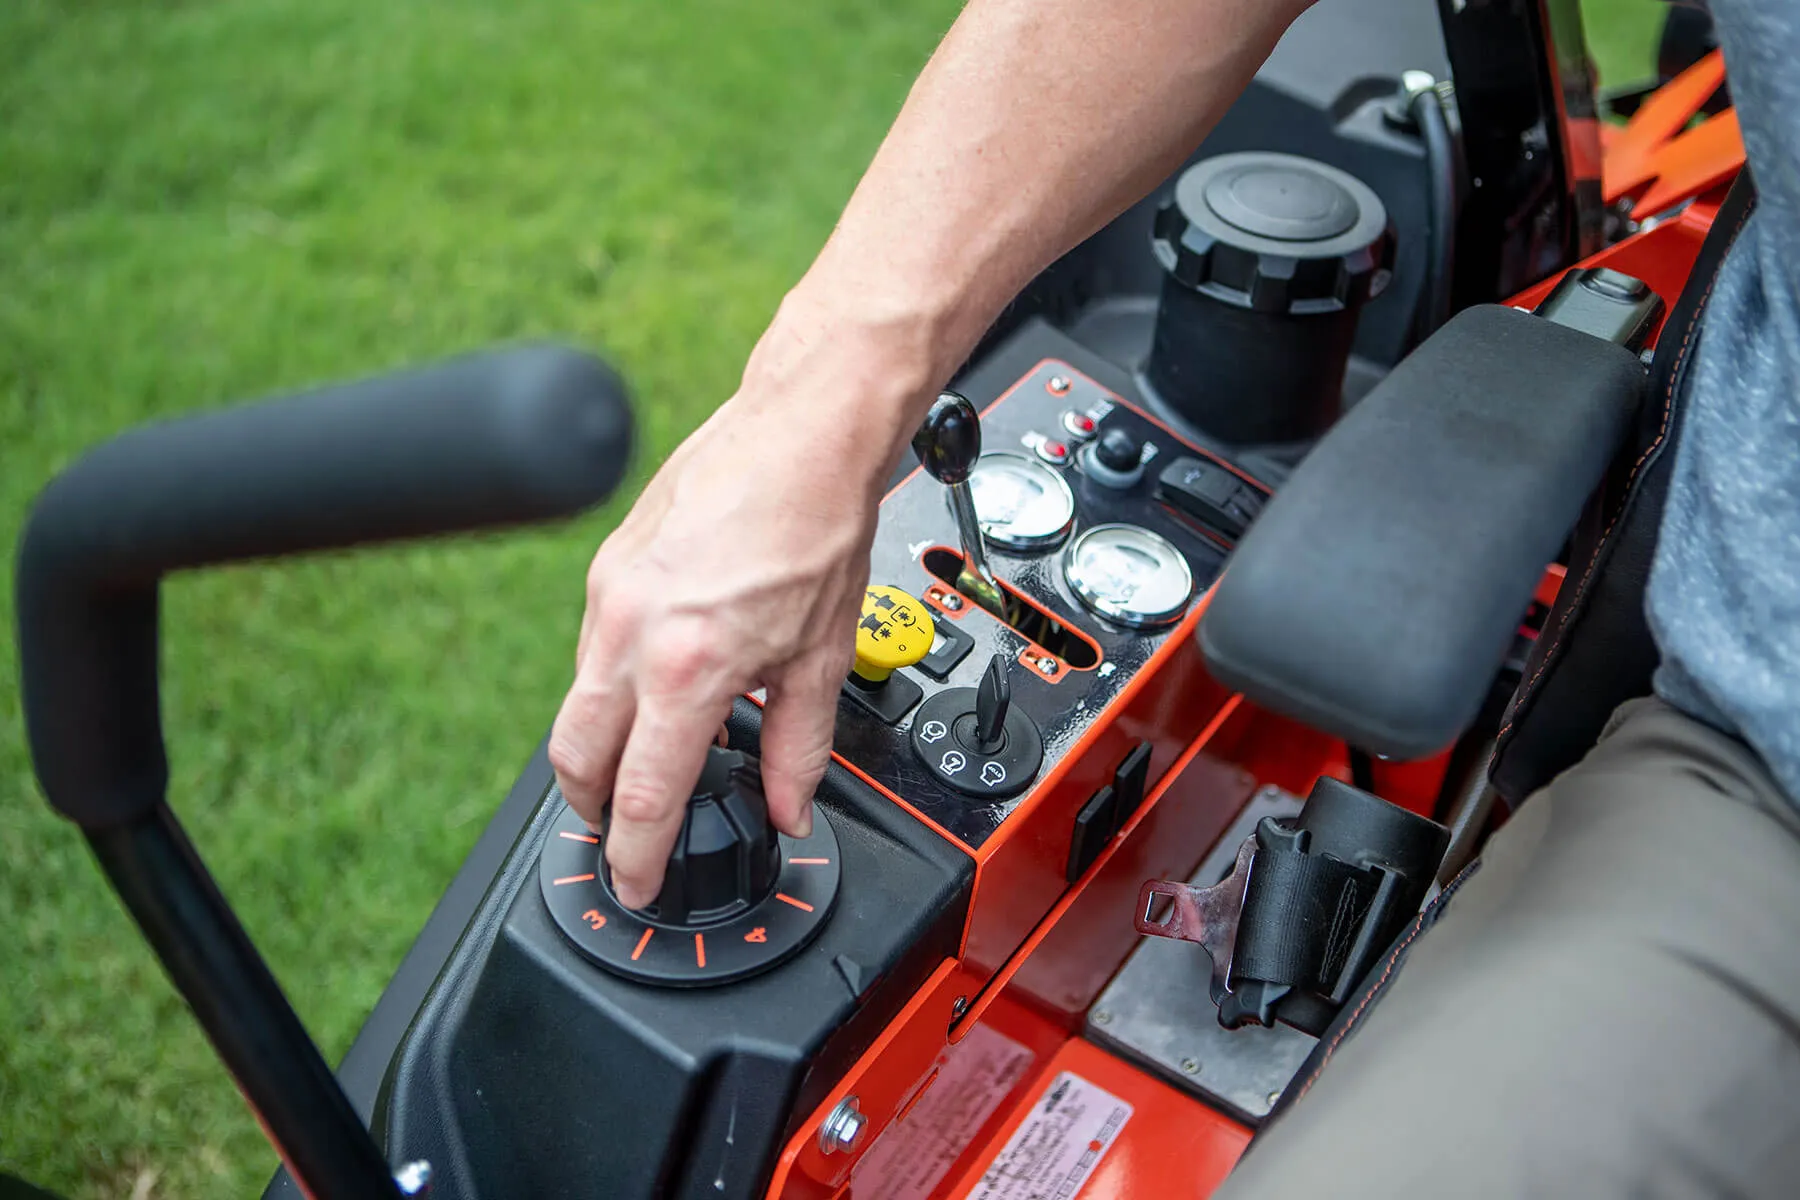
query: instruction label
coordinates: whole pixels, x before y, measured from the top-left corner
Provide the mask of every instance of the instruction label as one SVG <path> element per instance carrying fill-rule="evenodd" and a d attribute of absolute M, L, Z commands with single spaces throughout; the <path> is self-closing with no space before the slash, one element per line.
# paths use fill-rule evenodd
<path fill-rule="evenodd" d="M 852 1189 L 856 1200 L 926 1200 L 1033 1063 L 1033 1054 L 1027 1047 L 983 1025 L 975 1025 L 960 1043 L 945 1048 L 938 1056 L 935 1076 L 903 1119 L 893 1122 L 852 1169 Z"/>
<path fill-rule="evenodd" d="M 967 1194 L 967 1200 L 1070 1200 L 1087 1180 L 1132 1114 L 1132 1106 L 1070 1071 L 1060 1073 L 988 1168 L 977 1186 Z"/>

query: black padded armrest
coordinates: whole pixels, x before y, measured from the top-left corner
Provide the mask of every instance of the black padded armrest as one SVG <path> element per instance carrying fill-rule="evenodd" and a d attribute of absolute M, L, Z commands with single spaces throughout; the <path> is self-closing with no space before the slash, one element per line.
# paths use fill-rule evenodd
<path fill-rule="evenodd" d="M 1644 372 L 1636 356 L 1619 346 L 1507 307 L 1482 306 L 1464 311 L 1427 340 L 1341 421 L 1306 458 L 1239 545 L 1201 623 L 1199 637 L 1212 673 L 1256 702 L 1382 755 L 1411 759 L 1443 749 L 1473 720 L 1538 583 L 1606 469 L 1641 394 Z"/>

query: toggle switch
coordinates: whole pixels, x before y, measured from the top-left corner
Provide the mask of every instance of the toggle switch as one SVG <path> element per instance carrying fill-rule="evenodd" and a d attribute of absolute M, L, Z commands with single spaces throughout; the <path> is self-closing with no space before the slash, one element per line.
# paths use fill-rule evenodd
<path fill-rule="evenodd" d="M 854 666 L 842 690 L 845 697 L 889 724 L 896 724 L 922 699 L 923 691 L 917 683 L 896 671 L 920 663 L 931 651 L 936 639 L 935 625 L 925 604 L 898 587 L 874 585 L 866 588 L 856 632 Z"/>

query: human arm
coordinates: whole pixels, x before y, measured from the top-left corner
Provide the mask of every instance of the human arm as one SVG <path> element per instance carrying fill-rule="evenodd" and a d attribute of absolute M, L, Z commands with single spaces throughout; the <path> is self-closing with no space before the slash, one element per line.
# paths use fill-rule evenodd
<path fill-rule="evenodd" d="M 707 747 L 736 695 L 764 687 L 763 772 L 771 819 L 790 834 L 810 827 L 810 799 L 829 757 L 838 686 L 848 669 L 882 484 L 933 397 L 1010 299 L 1038 272 L 1165 178 L 1235 98 L 1307 0 L 972 0 L 933 56 L 819 256 L 787 297 L 751 355 L 738 391 L 672 455 L 592 563 L 573 684 L 554 727 L 549 754 L 568 802 L 592 823 L 612 804 L 607 856 L 621 901 L 635 908 L 652 900 Z M 764 473 L 767 446 L 779 446 L 787 471 Z"/>

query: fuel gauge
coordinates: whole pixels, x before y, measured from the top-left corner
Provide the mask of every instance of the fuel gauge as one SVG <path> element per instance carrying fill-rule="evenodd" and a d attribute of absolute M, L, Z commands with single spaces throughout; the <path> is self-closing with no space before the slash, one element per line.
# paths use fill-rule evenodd
<path fill-rule="evenodd" d="M 968 480 L 984 537 L 998 547 L 1017 553 L 1034 553 L 1053 549 L 1062 543 L 1073 525 L 1075 501 L 1069 486 L 1057 471 L 1034 459 L 1010 452 L 995 452 L 979 457 Z"/>
<path fill-rule="evenodd" d="M 1092 527 L 1075 538 L 1064 554 L 1063 567 L 1065 579 L 1076 598 L 1096 614 L 1122 625 L 1140 629 L 1161 627 L 1181 618 L 1193 594 L 1193 576 L 1184 557 L 1170 542 L 1150 530 L 1127 524 L 1108 524 Z"/>

